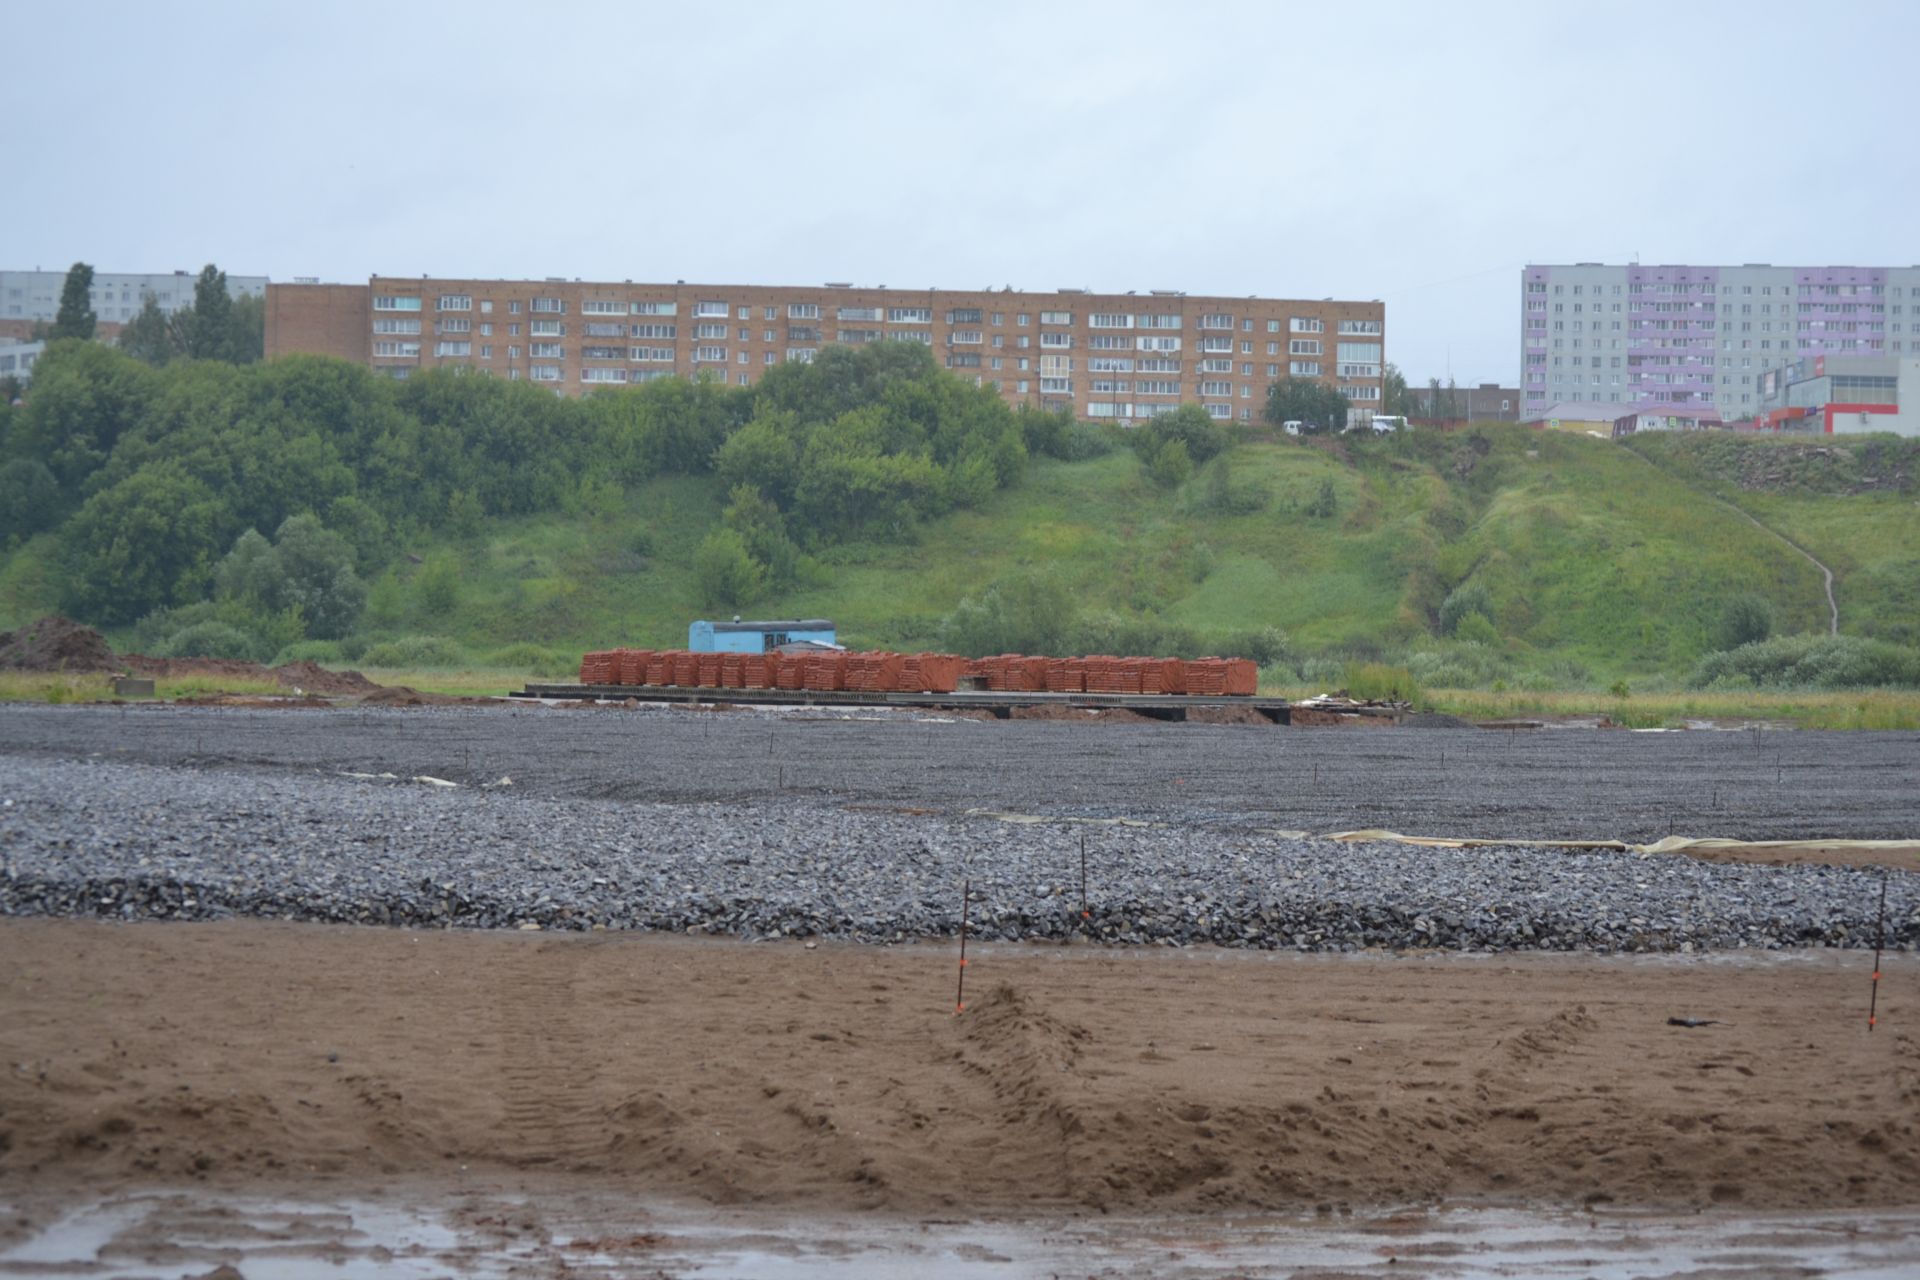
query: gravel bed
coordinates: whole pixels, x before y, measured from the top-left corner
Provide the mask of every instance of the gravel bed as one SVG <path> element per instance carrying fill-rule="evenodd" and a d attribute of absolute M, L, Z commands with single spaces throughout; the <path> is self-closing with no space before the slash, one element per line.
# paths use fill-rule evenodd
<path fill-rule="evenodd" d="M 1643 844 L 1674 833 L 1752 840 L 1920 837 L 1920 733 L 1681 732 L 1338 729 L 1033 721 L 987 722 L 903 713 L 739 710 L 717 713 L 662 706 L 581 710 L 524 706 L 399 709 L 246 710 L 153 706 L 120 709 L 0 705 L 0 758 L 108 758 L 167 766 L 274 772 L 431 774 L 473 786 L 511 775 L 519 793 L 582 800 L 763 803 L 793 796 L 861 800 L 954 812 L 985 808 L 1063 815 L 1147 817 L 1324 832 L 1380 827 L 1411 834 L 1507 839 L 1621 839 Z"/>
<path fill-rule="evenodd" d="M 232 915 L 419 926 L 643 929 L 894 942 L 957 932 L 962 880 L 971 880 L 970 928 L 984 939 L 1060 939 L 1078 933 L 1120 943 L 1343 950 L 1371 947 L 1659 951 L 1873 944 L 1881 871 L 1713 864 L 1691 859 L 1515 847 L 1460 850 L 1287 838 L 1221 823 L 1120 826 L 1051 821 L 1033 824 L 804 798 L 670 804 L 559 799 L 520 792 L 308 773 L 168 768 L 132 763 L 11 756 L 0 774 L 0 914 L 198 920 Z M 1887 943 L 1906 950 L 1920 940 L 1920 874 L 1889 875 Z M 1089 917 L 1080 915 L 1080 847 L 1087 849 Z"/>

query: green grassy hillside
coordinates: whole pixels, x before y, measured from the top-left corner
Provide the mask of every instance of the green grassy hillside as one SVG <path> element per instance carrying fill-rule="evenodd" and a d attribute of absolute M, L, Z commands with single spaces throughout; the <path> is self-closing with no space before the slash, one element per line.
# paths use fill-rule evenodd
<path fill-rule="evenodd" d="M 1820 573 L 1776 537 L 1714 499 L 1721 496 L 1822 557 L 1839 572 L 1843 631 L 1912 643 L 1920 618 L 1920 525 L 1910 448 L 1885 445 L 1863 461 L 1843 444 L 1840 458 L 1771 455 L 1778 443 L 1718 436 L 1641 441 L 1631 448 L 1588 437 L 1493 426 L 1380 440 L 1261 441 L 1242 444 L 1171 492 L 1155 486 L 1129 450 L 1075 463 L 1036 458 L 1019 484 L 894 540 L 830 545 L 804 564 L 797 585 L 736 609 L 754 616 L 830 616 L 851 645 L 941 646 L 945 617 L 994 586 L 1026 582 L 1069 616 L 1075 639 L 1162 637 L 1166 646 L 1221 651 L 1269 627 L 1286 637 L 1279 674 L 1318 680 L 1350 656 L 1408 662 L 1429 686 L 1532 688 L 1676 683 L 1711 646 L 1716 622 L 1732 598 L 1756 594 L 1772 604 L 1776 634 L 1826 629 Z M 649 481 L 587 514 L 486 521 L 476 536 L 420 540 L 375 583 L 360 630 L 342 656 L 400 666 L 431 664 L 370 646 L 408 636 L 442 637 L 471 662 L 559 669 L 586 647 L 683 644 L 689 619 L 737 611 L 703 601 L 691 563 L 726 500 L 716 479 L 666 476 Z M 56 549 L 44 534 L 0 562 L 0 626 L 43 611 L 52 597 Z M 1442 604 L 1462 584 L 1485 588 L 1491 626 L 1471 618 L 1453 638 L 1442 634 Z"/>

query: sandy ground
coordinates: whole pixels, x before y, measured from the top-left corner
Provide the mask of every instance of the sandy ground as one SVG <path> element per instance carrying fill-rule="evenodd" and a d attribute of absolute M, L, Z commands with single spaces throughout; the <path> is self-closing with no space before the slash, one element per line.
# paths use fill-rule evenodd
<path fill-rule="evenodd" d="M 1920 1204 L 1920 1005 L 1908 957 L 1889 958 L 1877 1033 L 1865 1029 L 1870 955 L 1834 953 L 1661 958 L 1251 955 L 1216 951 L 1003 946 L 974 951 L 965 1015 L 954 1016 L 954 948 L 768 944 L 651 936 L 431 933 L 251 922 L 160 926 L 7 919 L 0 937 L 0 1198 L 184 1185 L 255 1190 L 566 1183 L 713 1203 L 966 1216 L 1061 1211 L 1330 1210 L 1424 1202 L 1636 1207 L 1837 1208 Z M 1696 1029 L 1668 1025 L 1671 1015 L 1716 1020 Z"/>

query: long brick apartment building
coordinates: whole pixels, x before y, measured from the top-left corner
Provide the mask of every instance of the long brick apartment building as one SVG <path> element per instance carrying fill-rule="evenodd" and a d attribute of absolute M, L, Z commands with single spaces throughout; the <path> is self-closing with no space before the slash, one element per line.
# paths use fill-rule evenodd
<path fill-rule="evenodd" d="M 953 373 L 996 388 L 1010 403 L 1070 409 L 1081 418 L 1133 421 L 1184 403 L 1202 404 L 1217 419 L 1250 420 L 1259 417 L 1269 383 L 1291 374 L 1337 386 L 1361 408 L 1377 408 L 1381 400 L 1384 312 L 1382 303 L 1189 296 L 1178 292 L 1126 293 L 916 290 L 834 284 L 810 287 L 373 277 L 367 284 L 271 283 L 266 298 L 265 354 L 315 353 L 358 362 L 401 379 L 425 367 L 466 367 L 575 394 L 663 377 L 708 374 L 744 386 L 783 360 L 811 360 L 826 345 L 898 340 L 926 343 Z"/>

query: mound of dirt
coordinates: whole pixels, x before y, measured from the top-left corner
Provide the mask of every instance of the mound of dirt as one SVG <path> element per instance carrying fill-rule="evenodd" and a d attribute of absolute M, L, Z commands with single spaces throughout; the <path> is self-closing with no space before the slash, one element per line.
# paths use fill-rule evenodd
<path fill-rule="evenodd" d="M 360 699 L 361 705 L 378 706 L 450 706 L 489 703 L 492 699 L 437 694 L 419 691 L 407 686 L 379 686 L 367 682 L 368 691 Z"/>
<path fill-rule="evenodd" d="M 37 620 L 14 632 L 0 632 L 0 669 L 42 672 L 51 671 L 86 673 L 121 670 L 117 657 L 98 632 L 59 615 L 50 615 Z"/>
<path fill-rule="evenodd" d="M 310 661 L 303 660 L 272 668 L 267 674 L 287 687 L 297 687 L 310 693 L 331 694 L 364 695 L 383 688 L 356 671 L 331 671 Z"/>

